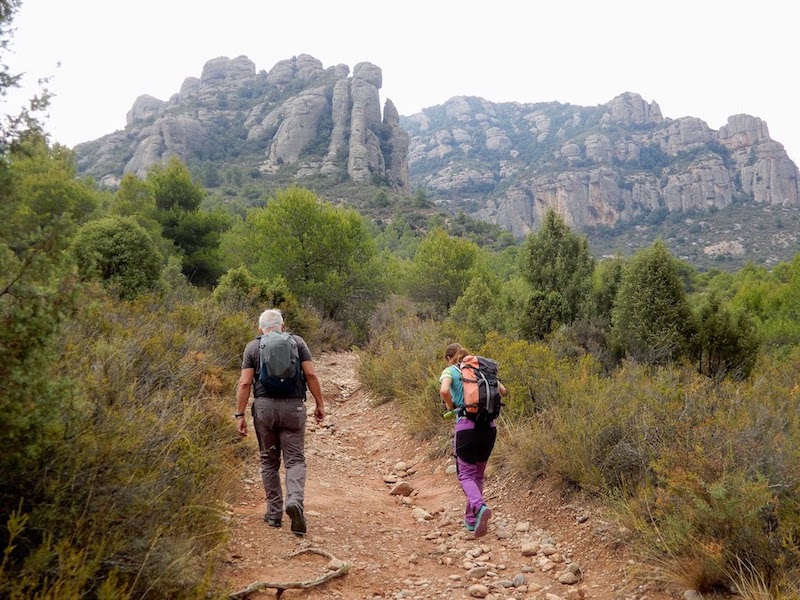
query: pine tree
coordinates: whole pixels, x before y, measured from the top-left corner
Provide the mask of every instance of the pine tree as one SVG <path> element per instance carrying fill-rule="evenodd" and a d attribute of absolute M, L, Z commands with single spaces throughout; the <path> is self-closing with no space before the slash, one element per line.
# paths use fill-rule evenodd
<path fill-rule="evenodd" d="M 624 270 L 612 315 L 613 337 L 629 357 L 639 361 L 651 363 L 661 363 L 678 358 L 687 352 L 694 331 L 691 311 L 673 258 L 661 240 L 634 255 Z"/>
<path fill-rule="evenodd" d="M 584 309 L 591 290 L 591 278 L 594 267 L 594 261 L 589 252 L 586 238 L 577 235 L 572 232 L 561 217 L 552 210 L 548 210 L 541 228 L 526 239 L 521 255 L 521 273 L 535 290 L 548 294 L 557 291 L 568 305 L 564 319 L 568 324 L 578 317 Z"/>

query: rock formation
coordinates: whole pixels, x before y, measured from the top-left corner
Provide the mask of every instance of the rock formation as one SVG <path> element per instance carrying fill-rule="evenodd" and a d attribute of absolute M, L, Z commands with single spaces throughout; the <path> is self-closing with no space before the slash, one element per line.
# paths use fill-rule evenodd
<path fill-rule="evenodd" d="M 409 158 L 412 186 L 423 185 L 438 203 L 456 212 L 472 205 L 473 216 L 501 225 L 520 238 L 535 230 L 549 208 L 555 209 L 571 227 L 579 230 L 596 225 L 612 226 L 657 210 L 674 212 L 724 208 L 740 198 L 775 206 L 800 206 L 797 166 L 788 158 L 781 144 L 770 139 L 766 123 L 749 115 L 734 115 L 717 133 L 698 118 L 664 119 L 656 102 L 647 102 L 637 94 L 627 92 L 598 107 L 579 107 L 557 103 L 529 104 L 508 103 L 496 104 L 474 97 L 457 97 L 402 120 L 411 135 Z"/>
<path fill-rule="evenodd" d="M 390 99 L 381 107 L 382 70 L 366 61 L 352 68 L 342 64 L 326 68 L 314 57 L 302 54 L 275 64 L 268 72 L 260 71 L 246 56 L 216 58 L 206 62 L 199 77 L 189 77 L 167 102 L 145 95 L 138 97 L 127 115 L 127 128 L 75 148 L 80 171 L 113 186 L 125 172 L 143 176 L 152 165 L 163 164 L 174 154 L 193 166 L 229 160 L 258 176 L 290 178 L 328 177 L 337 181 L 380 182 L 406 192 L 422 187 L 439 206 L 498 224 L 521 238 L 537 228 L 547 210 L 553 208 L 577 231 L 597 225 L 611 226 L 661 211 L 676 213 L 721 209 L 743 200 L 774 208 L 800 207 L 799 171 L 759 117 L 734 114 L 718 132 L 698 118 L 665 119 L 656 101 L 648 102 L 636 93 L 625 92 L 603 105 L 586 107 L 557 103 L 495 103 L 476 97 L 456 97 L 409 117 L 401 117 Z"/>
<path fill-rule="evenodd" d="M 351 78 L 346 64 L 325 69 L 320 61 L 309 55 L 299 56 L 276 63 L 268 73 L 257 73 L 255 64 L 244 55 L 236 58 L 218 57 L 205 63 L 200 78 L 187 77 L 178 93 L 165 102 L 146 95 L 140 96 L 129 111 L 125 130 L 76 147 L 79 169 L 106 183 L 115 184 L 123 174 L 132 173 L 143 176 L 152 165 L 164 165 L 173 154 L 188 163 L 204 161 L 208 155 L 253 153 L 253 148 L 261 149 L 251 162 L 266 176 L 288 168 L 299 179 L 316 175 L 347 177 L 355 181 L 368 181 L 376 174 L 398 189 L 409 192 L 407 153 L 409 140 L 393 104 L 388 99 L 382 118 L 379 91 L 382 84 L 382 69 L 368 62 L 356 64 Z"/>

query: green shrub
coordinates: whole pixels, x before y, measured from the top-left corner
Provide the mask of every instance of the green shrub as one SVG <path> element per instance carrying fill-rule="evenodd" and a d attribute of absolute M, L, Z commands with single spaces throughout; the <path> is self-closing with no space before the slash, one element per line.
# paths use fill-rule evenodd
<path fill-rule="evenodd" d="M 241 350 L 249 335 L 242 315 L 231 314 L 209 300 L 188 303 L 172 297 L 150 298 L 143 296 L 133 303 L 119 303 L 95 291 L 81 300 L 82 312 L 66 324 L 62 335 L 52 342 L 60 355 L 61 373 L 71 379 L 63 404 L 53 404 L 50 411 L 59 426 L 23 475 L 27 484 L 17 512 L 2 514 L 2 523 L 8 527 L 3 548 L 9 548 L 0 573 L 0 596 L 77 598 L 90 597 L 106 598 L 143 597 L 199 598 L 213 592 L 213 575 L 218 550 L 226 536 L 225 503 L 238 464 L 228 411 L 218 395 L 232 391 L 234 382 L 224 372 L 233 355 L 237 367 Z"/>
<path fill-rule="evenodd" d="M 781 363 L 762 363 L 759 378 L 742 383 L 730 382 L 715 384 L 698 376 L 674 381 L 675 398 L 661 420 L 662 438 L 650 461 L 652 477 L 637 489 L 628 506 L 646 554 L 653 556 L 701 592 L 747 584 L 746 579 L 753 578 L 771 587 L 796 576 L 800 561 L 800 549 L 795 541 L 800 533 L 800 511 L 797 503 L 799 458 L 796 450 L 800 435 L 798 417 L 797 358 Z"/>
<path fill-rule="evenodd" d="M 156 288 L 163 265 L 163 258 L 156 245 L 144 229 L 131 217 L 110 217 L 87 223 L 82 227 L 76 236 L 72 247 L 80 272 L 85 278 L 96 277 L 122 298 L 132 298 L 139 294 Z"/>
<path fill-rule="evenodd" d="M 459 340 L 461 344 L 468 348 L 478 347 L 484 343 L 487 334 L 492 331 L 500 331 L 503 327 L 503 322 L 499 296 L 487 283 L 483 277 L 475 277 L 450 310 L 448 322 L 448 331 L 452 331 L 452 337 Z"/>
<path fill-rule="evenodd" d="M 313 337 L 320 318 L 317 311 L 307 308 L 302 308 L 296 296 L 290 292 L 288 284 L 281 275 L 270 281 L 258 278 L 249 271 L 246 267 L 242 266 L 228 271 L 221 277 L 218 285 L 214 288 L 213 298 L 225 308 L 250 314 L 255 328 L 260 314 L 267 308 L 276 308 L 282 311 L 287 330 L 304 337 Z"/>

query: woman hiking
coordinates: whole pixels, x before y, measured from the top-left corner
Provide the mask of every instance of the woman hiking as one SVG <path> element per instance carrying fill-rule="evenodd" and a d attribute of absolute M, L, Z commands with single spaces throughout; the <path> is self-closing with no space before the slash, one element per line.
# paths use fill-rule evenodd
<path fill-rule="evenodd" d="M 464 519 L 464 523 L 468 531 L 474 532 L 475 539 L 486 534 L 492 511 L 486 504 L 483 497 L 484 477 L 485 469 L 496 440 L 496 427 L 494 421 L 485 426 L 478 425 L 467 417 L 464 405 L 464 396 L 461 371 L 458 366 L 462 359 L 471 354 L 457 342 L 446 347 L 444 358 L 448 365 L 443 371 L 439 379 L 440 385 L 440 396 L 448 410 L 454 410 L 456 414 L 454 442 L 458 478 L 467 501 Z M 504 396 L 507 392 L 505 387 L 499 382 L 500 395 Z"/>

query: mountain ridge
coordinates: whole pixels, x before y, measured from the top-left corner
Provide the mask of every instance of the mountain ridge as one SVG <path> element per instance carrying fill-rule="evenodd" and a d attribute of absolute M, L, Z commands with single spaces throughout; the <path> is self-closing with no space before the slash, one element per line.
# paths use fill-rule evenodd
<path fill-rule="evenodd" d="M 199 78 L 190 76 L 167 102 L 142 94 L 129 110 L 125 129 L 75 147 L 79 171 L 113 187 L 125 173 L 142 174 L 176 154 L 197 172 L 220 170 L 220 165 L 245 171 L 249 184 L 261 186 L 292 182 L 318 187 L 345 182 L 406 195 L 421 189 L 438 207 L 454 214 L 461 213 L 501 226 L 520 240 L 537 228 L 547 210 L 555 209 L 573 229 L 586 232 L 591 237 L 624 247 L 638 244 L 636 234 L 625 239 L 608 232 L 655 226 L 667 216 L 678 223 L 685 216 L 687 231 L 698 221 L 713 222 L 717 213 L 747 208 L 753 214 L 788 210 L 792 221 L 800 205 L 799 171 L 780 143 L 771 139 L 766 122 L 752 115 L 734 115 L 717 131 L 697 117 L 664 118 L 656 101 L 646 102 L 638 93 L 624 92 L 605 104 L 589 107 L 556 102 L 496 103 L 472 96 L 458 96 L 409 116 L 401 116 L 389 98 L 381 108 L 382 69 L 368 62 L 358 63 L 353 70 L 342 64 L 324 68 L 319 60 L 305 53 L 277 63 L 268 71 L 258 71 L 246 56 L 207 60 Z M 747 239 L 720 232 L 720 239 L 706 240 L 701 248 L 676 248 L 676 253 L 695 262 L 720 259 L 740 265 L 748 255 Z M 758 260 L 766 265 L 797 251 L 798 236 L 784 227 Z M 214 176 L 205 183 L 214 188 Z"/>

